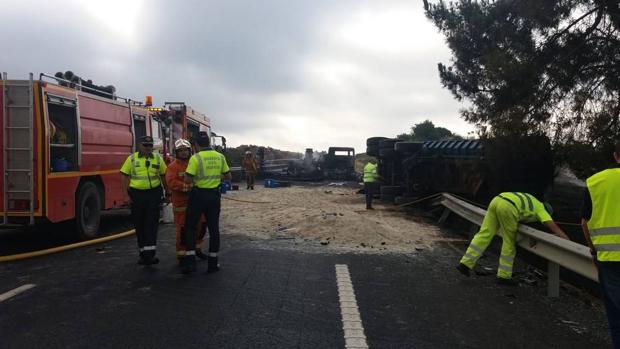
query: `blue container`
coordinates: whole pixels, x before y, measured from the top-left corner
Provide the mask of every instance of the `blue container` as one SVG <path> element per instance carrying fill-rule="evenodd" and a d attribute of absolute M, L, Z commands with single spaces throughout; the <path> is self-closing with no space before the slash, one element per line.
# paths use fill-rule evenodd
<path fill-rule="evenodd" d="M 56 159 L 52 159 L 52 171 L 55 172 L 59 172 L 68 171 L 69 167 L 69 163 L 66 159 L 62 158 L 58 158 Z"/>
<path fill-rule="evenodd" d="M 224 181 L 221 183 L 220 190 L 222 194 L 225 194 L 229 189 L 230 191 L 232 186 L 230 181 Z"/>
<path fill-rule="evenodd" d="M 276 188 L 278 183 L 275 180 L 271 179 L 265 179 L 264 183 L 264 187 L 267 188 Z"/>

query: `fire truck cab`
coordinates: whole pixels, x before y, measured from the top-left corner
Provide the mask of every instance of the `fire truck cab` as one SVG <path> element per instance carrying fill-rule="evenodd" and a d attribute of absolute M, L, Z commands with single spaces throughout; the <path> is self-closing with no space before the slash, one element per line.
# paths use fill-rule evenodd
<path fill-rule="evenodd" d="M 201 133 L 205 133 L 209 135 L 212 145 L 215 149 L 222 150 L 226 148 L 226 139 L 212 131 L 211 122 L 210 118 L 203 114 L 198 112 L 183 102 L 165 102 L 163 108 L 149 108 L 156 113 L 154 119 L 164 125 L 163 144 L 163 152 L 168 160 L 174 156 L 174 143 L 181 138 L 189 140 L 193 143 L 194 139 Z"/>

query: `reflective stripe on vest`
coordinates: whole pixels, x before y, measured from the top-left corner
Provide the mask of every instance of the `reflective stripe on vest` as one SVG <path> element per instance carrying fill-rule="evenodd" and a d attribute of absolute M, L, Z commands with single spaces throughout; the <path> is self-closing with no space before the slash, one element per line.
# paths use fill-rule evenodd
<path fill-rule="evenodd" d="M 597 252 L 597 259 L 603 262 L 620 261 L 620 200 L 618 200 L 620 193 L 620 168 L 615 168 L 602 171 L 588 178 L 586 182 L 592 202 L 592 215 L 588 222 L 589 233 L 593 244 Z"/>
<path fill-rule="evenodd" d="M 533 203 L 529 194 L 525 193 L 512 192 L 512 194 L 513 194 L 519 198 L 521 205 L 521 207 L 524 211 L 525 209 L 525 202 L 524 198 L 525 196 L 526 201 L 527 199 L 529 211 L 533 211 L 534 209 Z"/>
<path fill-rule="evenodd" d="M 159 155 L 153 153 L 154 164 L 149 166 L 156 170 L 156 174 L 154 177 L 146 176 L 138 176 L 136 168 L 140 166 L 140 162 L 139 157 L 135 158 L 137 153 L 133 153 L 130 158 L 131 167 L 130 174 L 130 181 L 149 181 L 149 186 L 155 188 L 161 185 L 159 170 L 161 162 Z M 150 168 L 146 168 L 147 174 Z M 134 185 L 137 183 L 133 183 Z"/>

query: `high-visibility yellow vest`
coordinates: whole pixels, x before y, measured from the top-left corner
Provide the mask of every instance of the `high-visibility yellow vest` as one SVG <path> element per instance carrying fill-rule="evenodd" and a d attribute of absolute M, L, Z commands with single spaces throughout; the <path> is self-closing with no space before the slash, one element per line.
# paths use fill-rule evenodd
<path fill-rule="evenodd" d="M 378 176 L 377 169 L 377 165 L 369 162 L 365 165 L 364 170 L 363 178 L 363 182 L 368 183 L 375 182 Z"/>
<path fill-rule="evenodd" d="M 546 210 L 543 203 L 530 194 L 521 192 L 504 192 L 498 195 L 499 197 L 512 203 L 517 208 L 519 222 L 524 222 L 528 223 L 533 222 L 544 222 L 552 220 L 551 216 Z"/>
<path fill-rule="evenodd" d="M 213 189 L 219 187 L 221 183 L 221 175 L 230 171 L 224 155 L 214 150 L 203 150 L 192 156 L 189 161 L 187 166 L 186 173 L 193 176 L 194 183 L 194 187 L 205 189 Z"/>
<path fill-rule="evenodd" d="M 165 174 L 166 167 L 165 163 L 159 154 L 153 153 L 148 158 L 144 156 L 139 156 L 139 151 L 130 155 L 126 160 L 121 168 L 120 172 L 130 176 L 130 188 L 141 190 L 151 189 L 156 188 L 161 186 L 161 176 Z"/>
<path fill-rule="evenodd" d="M 599 172 L 588 178 L 586 182 L 592 201 L 592 215 L 588 222 L 588 228 L 592 242 L 597 252 L 597 259 L 600 261 L 620 261 L 620 168 L 614 168 Z"/>

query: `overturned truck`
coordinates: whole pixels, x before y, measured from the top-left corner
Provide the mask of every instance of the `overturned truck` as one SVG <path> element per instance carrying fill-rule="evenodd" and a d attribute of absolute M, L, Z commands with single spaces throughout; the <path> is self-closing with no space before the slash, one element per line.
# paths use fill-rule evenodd
<path fill-rule="evenodd" d="M 330 147 L 326 153 L 315 153 L 312 148 L 307 148 L 304 157 L 300 159 L 286 159 L 264 160 L 264 152 L 260 148 L 257 154 L 259 165 L 259 175 L 263 177 L 269 177 L 304 181 L 337 180 L 356 180 L 357 176 L 355 169 L 355 152 L 354 148 L 348 147 Z"/>
<path fill-rule="evenodd" d="M 382 200 L 396 203 L 405 202 L 440 192 L 450 192 L 481 203 L 487 203 L 493 196 L 505 191 L 518 191 L 527 192 L 541 198 L 553 182 L 554 171 L 550 141 L 544 136 L 526 136 L 517 138 L 506 137 L 474 140 L 451 140 L 416 142 L 409 142 L 383 137 L 367 138 L 367 154 L 378 158 L 378 171 L 383 180 L 380 191 Z"/>

